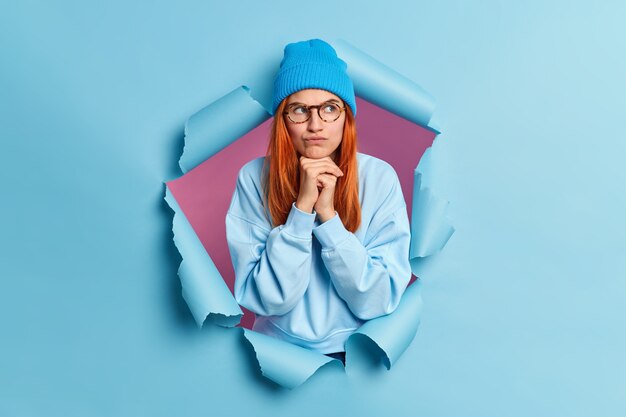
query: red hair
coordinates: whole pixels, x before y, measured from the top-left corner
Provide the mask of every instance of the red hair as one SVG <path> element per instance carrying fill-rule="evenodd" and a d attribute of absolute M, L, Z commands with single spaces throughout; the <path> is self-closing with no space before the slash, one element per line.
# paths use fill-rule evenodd
<path fill-rule="evenodd" d="M 292 204 L 298 198 L 300 182 L 299 160 L 283 118 L 283 112 L 287 102 L 285 98 L 278 107 L 274 117 L 266 156 L 263 167 L 263 175 L 264 204 L 271 217 L 273 227 L 284 224 L 291 209 Z M 345 106 L 345 119 L 342 140 L 336 151 L 335 162 L 344 174 L 342 178 L 338 176 L 334 196 L 334 207 L 343 223 L 346 229 L 354 233 L 358 228 L 361 222 L 361 210 L 358 193 L 357 140 L 356 125 L 354 117 L 349 106 Z"/>

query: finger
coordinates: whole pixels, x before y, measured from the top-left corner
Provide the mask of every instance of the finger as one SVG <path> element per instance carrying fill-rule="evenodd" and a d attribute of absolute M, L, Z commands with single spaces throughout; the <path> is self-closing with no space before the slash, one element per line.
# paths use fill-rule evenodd
<path fill-rule="evenodd" d="M 313 175 L 317 176 L 323 173 L 331 174 L 337 177 L 344 175 L 340 168 L 335 165 L 336 164 L 332 164 L 325 162 L 319 162 L 315 163 L 311 163 L 311 165 L 307 165 L 306 169 L 312 169 Z"/>
<path fill-rule="evenodd" d="M 322 163 L 328 163 L 336 166 L 336 165 L 333 159 L 329 157 L 317 158 L 307 158 L 303 156 L 303 160 L 304 158 L 305 162 Z"/>
<path fill-rule="evenodd" d="M 318 181 L 322 183 L 324 188 L 328 188 L 333 187 L 336 185 L 337 179 L 335 176 L 327 174 L 322 174 L 317 177 Z"/>
<path fill-rule="evenodd" d="M 300 168 L 306 172 L 310 176 L 314 177 L 322 173 L 328 173 L 334 175 L 338 177 L 344 175 L 340 168 L 328 157 L 317 159 L 308 158 L 302 157 L 300 160 Z"/>
<path fill-rule="evenodd" d="M 320 168 L 320 174 L 324 173 L 332 175 L 336 177 L 339 177 L 344 175 L 340 168 L 334 165 L 326 165 Z"/>

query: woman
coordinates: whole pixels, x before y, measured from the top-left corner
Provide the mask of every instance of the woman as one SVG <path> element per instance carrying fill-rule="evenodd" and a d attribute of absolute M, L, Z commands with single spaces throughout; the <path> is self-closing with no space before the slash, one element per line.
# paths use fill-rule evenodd
<path fill-rule="evenodd" d="M 345 343 L 348 337 L 367 320 L 390 313 L 396 309 L 411 277 L 409 258 L 410 230 L 406 206 L 397 175 L 391 165 L 375 157 L 358 152 L 355 122 L 356 104 L 353 85 L 346 72 L 347 64 L 337 57 L 335 50 L 321 39 L 287 44 L 274 85 L 273 110 L 274 118 L 267 155 L 250 161 L 241 168 L 226 219 L 227 240 L 235 272 L 235 298 L 241 305 L 257 314 L 253 330 L 341 359 L 345 363 Z"/>

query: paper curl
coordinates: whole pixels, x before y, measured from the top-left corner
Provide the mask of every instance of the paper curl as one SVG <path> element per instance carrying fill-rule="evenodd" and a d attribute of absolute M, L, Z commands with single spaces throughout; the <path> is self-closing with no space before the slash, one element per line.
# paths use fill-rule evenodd
<path fill-rule="evenodd" d="M 243 313 L 238 304 L 233 297 L 208 253 L 206 251 L 169 189 L 166 189 L 165 199 L 174 211 L 173 228 L 174 242 L 183 259 L 180 265 L 178 272 L 182 288 L 182 294 L 189 307 L 196 322 L 200 326 L 208 319 L 216 324 L 228 327 L 234 326 L 238 324 Z"/>
<path fill-rule="evenodd" d="M 436 131 L 434 127 L 429 125 L 435 106 L 435 99 L 421 87 L 406 77 L 398 73 L 374 58 L 350 44 L 346 40 L 338 39 L 331 43 L 339 55 L 347 64 L 348 74 L 353 82 L 356 94 L 364 99 L 401 117 L 414 123 Z"/>
<path fill-rule="evenodd" d="M 443 248 L 454 232 L 454 228 L 447 217 L 448 201 L 441 199 L 434 194 L 431 187 L 427 186 L 424 180 L 430 175 L 431 167 L 431 156 L 432 148 L 428 148 L 423 155 L 414 173 L 414 188 L 412 208 L 410 258 L 413 273 L 419 275 L 424 272 L 422 266 L 427 258 L 436 254 Z"/>
<path fill-rule="evenodd" d="M 248 86 L 240 86 L 210 105 L 205 107 L 190 117 L 185 124 L 185 142 L 183 152 L 178 163 L 185 174 L 259 125 L 270 117 L 266 110 L 256 101 L 250 98 Z"/>

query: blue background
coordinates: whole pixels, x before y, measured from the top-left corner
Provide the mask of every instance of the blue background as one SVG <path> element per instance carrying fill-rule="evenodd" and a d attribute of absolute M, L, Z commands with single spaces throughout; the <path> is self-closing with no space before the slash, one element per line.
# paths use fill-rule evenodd
<path fill-rule="evenodd" d="M 4 416 L 338 415 L 449 416 L 617 416 L 626 414 L 626 312 L 625 155 L 626 55 L 623 2 L 530 1 L 517 4 L 502 1 L 376 2 L 175 2 L 51 1 L 3 1 L 0 17 L 0 174 L 2 179 L 0 253 L 0 414 Z M 163 200 L 164 182 L 178 177 L 185 118 L 243 83 L 264 97 L 286 43 L 313 37 L 344 39 L 426 88 L 438 101 L 436 116 L 443 130 L 433 150 L 436 194 L 451 200 L 450 214 L 457 230 L 423 282 L 424 314 L 416 339 L 391 372 L 364 360 L 344 372 L 327 366 L 294 392 L 280 389 L 261 378 L 239 331 L 210 326 L 198 331 L 181 296 L 177 270 L 180 258 L 172 242 L 172 213 Z"/>

